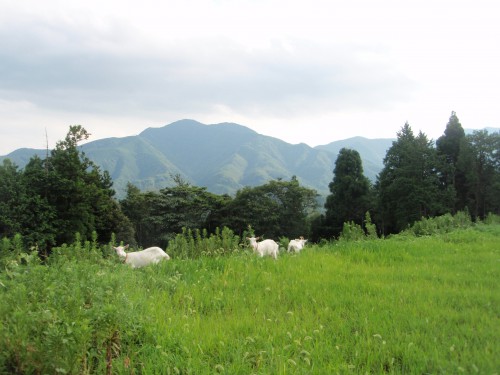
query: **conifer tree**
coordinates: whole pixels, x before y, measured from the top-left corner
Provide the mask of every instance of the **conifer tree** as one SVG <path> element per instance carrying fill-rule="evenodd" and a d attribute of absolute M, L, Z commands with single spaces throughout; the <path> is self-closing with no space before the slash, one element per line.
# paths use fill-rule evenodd
<path fill-rule="evenodd" d="M 452 112 L 443 135 L 436 140 L 436 149 L 438 154 L 442 159 L 443 163 L 440 168 L 442 173 L 441 179 L 445 189 L 448 189 L 455 197 L 454 201 L 450 210 L 454 213 L 465 208 L 466 204 L 466 188 L 465 175 L 462 170 L 457 167 L 458 161 L 462 150 L 465 146 L 466 139 L 464 130 L 455 112 Z"/>
<path fill-rule="evenodd" d="M 439 171 L 437 167 L 439 164 L 437 154 L 432 142 L 428 140 L 426 135 L 420 132 L 416 137 L 409 124 L 405 124 L 397 134 L 397 140 L 393 142 L 384 159 L 384 167 L 377 179 L 376 188 L 378 195 L 378 208 L 382 227 L 385 233 L 393 233 L 401 231 L 422 217 L 427 217 L 445 213 L 450 204 L 451 197 L 450 192 L 442 188 Z"/>
<path fill-rule="evenodd" d="M 361 158 L 358 152 L 352 149 L 342 148 L 335 162 L 334 175 L 333 181 L 328 185 L 331 193 L 327 198 L 325 205 L 326 213 L 325 211 L 324 231 L 331 236 L 338 236 L 342 229 L 344 222 L 352 222 L 362 226 L 366 212 L 370 209 L 372 204 L 371 193 L 371 184 L 367 177 L 364 176 Z"/>

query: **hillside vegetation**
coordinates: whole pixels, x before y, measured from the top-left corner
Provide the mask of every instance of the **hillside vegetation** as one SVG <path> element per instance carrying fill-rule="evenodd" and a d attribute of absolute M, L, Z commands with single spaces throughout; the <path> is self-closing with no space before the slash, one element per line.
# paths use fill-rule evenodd
<path fill-rule="evenodd" d="M 187 259 L 169 250 L 173 260 L 154 266 L 133 270 L 119 262 L 108 246 L 98 246 L 96 242 L 81 242 L 55 249 L 45 265 L 39 264 L 37 255 L 25 253 L 20 238 L 3 239 L 0 254 L 11 254 L 1 259 L 0 286 L 0 373 L 121 374 L 278 374 L 451 373 L 455 374 L 494 373 L 500 368 L 499 351 L 500 324 L 499 249 L 500 225 L 492 220 L 490 224 L 481 223 L 454 229 L 429 220 L 402 234 L 385 239 L 341 240 L 307 247 L 300 254 L 281 253 L 277 261 L 270 258 L 258 258 L 245 247 L 231 242 L 225 252 L 204 253 L 195 259 Z M 428 232 L 433 236 L 414 236 Z"/>
<path fill-rule="evenodd" d="M 158 128 L 148 128 L 138 135 L 120 138 L 107 138 L 86 143 L 81 148 L 92 161 L 110 173 L 118 198 L 124 198 L 127 184 L 131 183 L 143 190 L 156 190 L 173 185 L 172 176 L 178 174 L 194 185 L 207 187 L 210 192 L 221 194 L 227 193 L 232 194 L 246 186 L 257 186 L 276 178 L 289 179 L 293 176 L 297 176 L 303 185 L 317 190 L 323 195 L 327 195 L 334 163 L 338 153 L 342 147 L 352 147 L 359 151 L 363 159 L 367 176 L 374 181 L 383 166 L 383 156 L 392 143 L 391 139 L 370 140 L 360 137 L 334 142 L 324 146 L 313 148 L 303 144 L 293 145 L 276 138 L 262 135 L 244 126 L 232 123 L 222 123 L 208 126 L 193 120 L 183 120 Z M 34 154 L 43 159 L 48 150 L 19 149 L 6 156 L 19 166 L 23 168 Z"/>

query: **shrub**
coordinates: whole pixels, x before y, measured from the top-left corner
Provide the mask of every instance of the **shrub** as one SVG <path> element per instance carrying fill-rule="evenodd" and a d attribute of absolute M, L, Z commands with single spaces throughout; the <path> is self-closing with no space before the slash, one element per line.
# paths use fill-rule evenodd
<path fill-rule="evenodd" d="M 500 216 L 498 215 L 496 215 L 490 212 L 485 218 L 483 221 L 484 223 L 489 225 L 494 224 L 500 224 Z"/>
<path fill-rule="evenodd" d="M 339 241 L 355 241 L 364 240 L 365 238 L 365 233 L 362 227 L 352 221 L 348 222 L 344 222 L 342 231 L 339 237 Z"/>
<path fill-rule="evenodd" d="M 230 254 L 239 250 L 240 238 L 236 235 L 229 228 L 225 227 L 221 231 L 218 227 L 214 234 L 208 234 L 206 229 L 202 230 L 196 229 L 194 230 L 183 228 L 182 233 L 176 235 L 174 239 L 169 244 L 167 252 L 172 256 L 177 258 L 190 259 L 198 258 L 202 256 L 217 256 Z"/>
<path fill-rule="evenodd" d="M 375 239 L 378 238 L 376 227 L 377 226 L 373 223 L 372 222 L 370 214 L 368 210 L 365 215 L 365 222 L 366 236 L 371 239 Z"/>
<path fill-rule="evenodd" d="M 104 252 L 97 242 L 97 236 L 96 232 L 92 232 L 92 241 L 82 241 L 79 233 L 75 233 L 75 240 L 72 245 L 63 244 L 62 246 L 53 248 L 49 260 L 51 264 L 73 260 L 96 262 L 102 261 Z"/>
<path fill-rule="evenodd" d="M 4 275 L 0 274 L 0 300 L 0 315 L 2 319 L 0 327 L 0 373 L 44 373 L 101 373 L 108 373 L 109 367 L 121 374 L 120 368 L 134 353 L 130 348 L 147 335 L 143 328 L 143 315 L 140 307 L 130 301 L 129 293 L 124 292 L 127 284 L 134 284 L 134 274 L 125 268 L 115 268 L 111 262 L 104 265 L 65 256 L 69 254 L 78 254 L 78 245 L 64 246 L 65 255 L 49 265 L 43 265 L 31 263 L 19 264 L 16 270 Z"/>
<path fill-rule="evenodd" d="M 401 233 L 404 234 L 412 234 L 416 236 L 428 236 L 438 234 L 448 233 L 458 228 L 467 228 L 474 225 L 470 216 L 467 212 L 459 211 L 454 216 L 448 213 L 444 215 L 431 218 L 422 217 L 420 221 L 416 222 L 406 230 Z"/>

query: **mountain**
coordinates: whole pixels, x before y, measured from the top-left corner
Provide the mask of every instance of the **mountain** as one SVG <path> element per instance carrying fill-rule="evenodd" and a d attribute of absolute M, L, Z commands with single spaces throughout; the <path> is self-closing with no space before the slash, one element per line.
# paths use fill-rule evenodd
<path fill-rule="evenodd" d="M 479 130 L 483 130 L 489 133 L 489 134 L 496 133 L 500 133 L 500 128 L 489 127 L 485 127 L 485 128 Z M 469 135 L 476 131 L 478 131 L 478 129 L 474 129 L 466 128 L 464 130 L 465 134 L 469 134 Z"/>
<path fill-rule="evenodd" d="M 234 194 L 237 190 L 247 186 L 258 186 L 278 177 L 288 181 L 294 174 L 303 186 L 316 189 L 320 195 L 329 195 L 328 184 L 332 181 L 334 165 L 339 151 L 342 147 L 357 149 L 361 156 L 366 176 L 373 180 L 382 167 L 382 161 L 386 151 L 391 145 L 392 139 L 381 139 L 373 140 L 357 137 L 313 148 L 305 144 L 292 145 L 276 138 L 262 135 L 244 126 L 232 123 L 226 123 L 207 125 L 191 120 L 183 120 L 158 128 L 148 128 L 136 136 L 103 139 L 89 142 L 81 146 L 86 155 L 104 170 L 108 171 L 113 179 L 118 198 L 123 198 L 126 192 L 126 186 L 128 181 L 143 190 L 157 190 L 173 184 L 172 176 L 178 174 L 195 186 L 206 186 L 209 191 L 219 194 Z M 45 157 L 47 150 L 19 149 L 1 158 L 9 158 L 20 167 L 24 166 L 34 154 Z"/>
<path fill-rule="evenodd" d="M 376 177 L 383 167 L 383 160 L 386 155 L 387 150 L 392 146 L 392 142 L 396 139 L 380 138 L 382 139 L 370 139 L 359 136 L 330 143 L 326 145 L 317 146 L 316 149 L 328 151 L 333 154 L 337 155 L 342 148 L 347 148 L 356 150 L 359 152 L 363 165 L 364 173 L 370 180 L 374 181 Z"/>

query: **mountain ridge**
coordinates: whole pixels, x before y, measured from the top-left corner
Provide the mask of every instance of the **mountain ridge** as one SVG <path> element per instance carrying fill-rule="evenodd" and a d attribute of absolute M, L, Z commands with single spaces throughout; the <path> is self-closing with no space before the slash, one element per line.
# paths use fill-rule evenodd
<path fill-rule="evenodd" d="M 194 120 L 184 119 L 159 127 L 148 127 L 135 136 L 105 138 L 88 142 L 80 146 L 83 152 L 103 170 L 107 170 L 112 178 L 118 199 L 125 197 L 127 184 L 131 183 L 143 190 L 157 190 L 174 184 L 173 177 L 178 174 L 193 185 L 207 187 L 207 190 L 217 194 L 233 194 L 242 187 L 262 185 L 272 179 L 282 179 L 287 180 L 295 175 L 303 186 L 315 189 L 324 197 L 329 194 L 328 185 L 333 180 L 333 171 L 339 150 L 344 147 L 357 150 L 360 154 L 363 163 L 364 173 L 370 180 L 375 181 L 377 175 L 383 167 L 383 159 L 395 138 L 370 139 L 360 136 L 331 142 L 327 144 L 311 147 L 304 143 L 290 144 L 280 139 L 260 134 L 242 125 L 227 122 L 207 125 Z M 22 169 L 33 155 L 43 158 L 47 155 L 47 150 L 22 148 L 0 157 L 0 161 L 8 157 Z"/>

